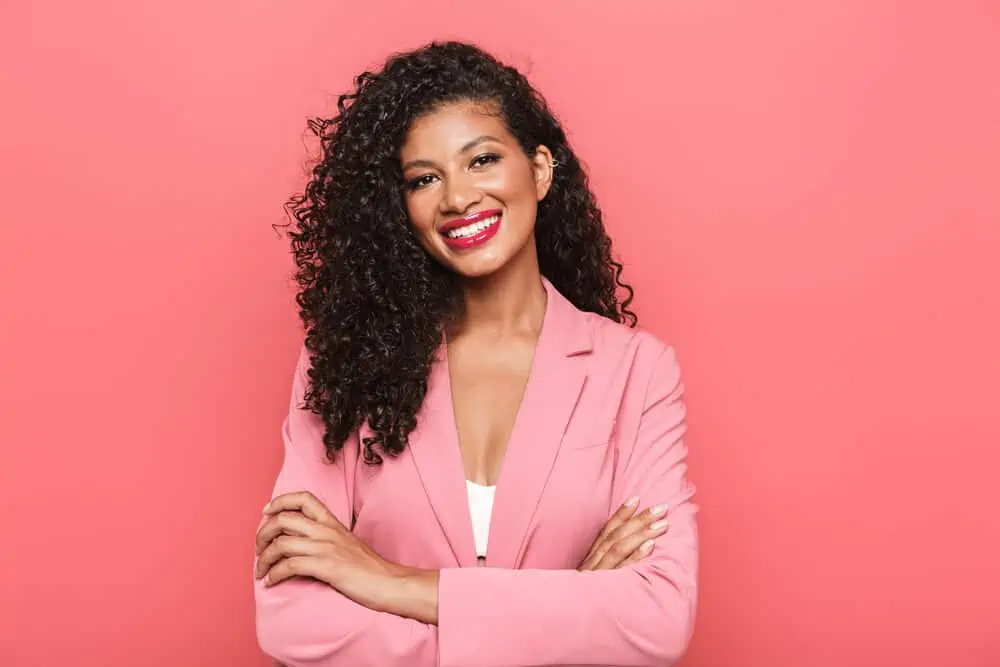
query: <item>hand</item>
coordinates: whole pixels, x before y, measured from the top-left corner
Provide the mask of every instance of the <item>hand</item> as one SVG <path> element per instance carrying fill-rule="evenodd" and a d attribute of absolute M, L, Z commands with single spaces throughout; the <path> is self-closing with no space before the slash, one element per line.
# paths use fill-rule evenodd
<path fill-rule="evenodd" d="M 653 539 L 667 531 L 668 522 L 662 519 L 667 510 L 665 505 L 654 506 L 637 515 L 638 499 L 632 498 L 620 507 L 604 526 L 578 570 L 582 571 L 612 569 L 628 566 L 640 560 L 651 553 L 654 545 Z"/>
<path fill-rule="evenodd" d="M 258 558 L 255 574 L 258 579 L 265 578 L 265 585 L 272 586 L 293 577 L 311 577 L 326 583 L 354 601 L 372 609 L 382 611 L 395 579 L 403 569 L 384 559 L 354 535 L 311 493 L 299 492 L 278 496 L 265 507 L 265 519 L 256 536 L 256 551 Z"/>

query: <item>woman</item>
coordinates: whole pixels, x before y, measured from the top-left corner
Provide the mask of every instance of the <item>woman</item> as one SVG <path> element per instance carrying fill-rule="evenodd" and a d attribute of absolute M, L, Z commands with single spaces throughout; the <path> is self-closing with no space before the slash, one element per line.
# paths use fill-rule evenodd
<path fill-rule="evenodd" d="M 341 97 L 336 118 L 312 123 L 324 151 L 303 194 L 290 203 L 298 227 L 290 232 L 298 265 L 299 303 L 307 334 L 294 377 L 289 416 L 283 425 L 284 462 L 257 536 L 256 587 L 258 639 L 264 650 L 285 665 L 496 667 L 516 665 L 665 665 L 682 655 L 692 631 L 696 592 L 697 543 L 691 487 L 686 480 L 682 390 L 674 352 L 650 334 L 638 331 L 598 207 L 560 125 L 523 76 L 471 45 L 444 42 L 391 58 L 380 72 L 361 74 L 355 92 Z"/>

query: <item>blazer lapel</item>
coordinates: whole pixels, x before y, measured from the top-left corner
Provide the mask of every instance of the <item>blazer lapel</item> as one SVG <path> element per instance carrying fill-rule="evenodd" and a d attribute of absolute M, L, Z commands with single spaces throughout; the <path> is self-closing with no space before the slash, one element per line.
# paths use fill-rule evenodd
<path fill-rule="evenodd" d="M 548 300 L 528 382 L 508 444 L 497 485 L 488 543 L 487 564 L 492 567 L 516 568 L 521 562 L 530 524 L 543 492 L 565 432 L 585 382 L 589 353 L 592 349 L 591 330 L 585 314 L 579 311 L 545 279 Z M 409 435 L 408 450 L 431 505 L 459 567 L 475 566 L 477 561 L 463 465 L 452 400 L 446 348 L 443 343 L 431 368 L 427 391 L 416 429 Z"/>
<path fill-rule="evenodd" d="M 476 565 L 476 557 L 464 470 L 453 409 L 445 345 L 442 344 L 431 367 L 427 391 L 418 422 L 408 441 L 408 447 L 429 501 L 458 564 L 463 567 Z"/>
<path fill-rule="evenodd" d="M 530 524 L 540 500 L 566 430 L 585 382 L 592 341 L 587 315 L 579 311 L 546 280 L 545 285 L 548 295 L 547 307 L 528 382 L 510 438 L 498 480 L 488 543 L 487 564 L 492 567 L 517 568 L 521 562 Z"/>

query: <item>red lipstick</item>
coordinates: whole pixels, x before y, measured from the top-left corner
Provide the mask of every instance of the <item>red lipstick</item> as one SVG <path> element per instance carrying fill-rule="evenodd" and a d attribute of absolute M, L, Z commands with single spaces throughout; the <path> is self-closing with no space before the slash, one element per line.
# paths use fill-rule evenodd
<path fill-rule="evenodd" d="M 442 224 L 438 230 L 447 245 L 455 250 L 464 250 L 473 248 L 483 245 L 496 235 L 502 221 L 502 211 L 498 209 L 492 209 L 449 220 Z"/>

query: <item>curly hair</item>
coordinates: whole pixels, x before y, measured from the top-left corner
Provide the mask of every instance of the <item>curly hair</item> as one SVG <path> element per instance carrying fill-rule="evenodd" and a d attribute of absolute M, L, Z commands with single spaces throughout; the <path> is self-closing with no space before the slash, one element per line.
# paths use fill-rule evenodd
<path fill-rule="evenodd" d="M 612 246 L 587 177 L 564 132 L 545 101 L 521 73 L 473 45 L 457 42 L 434 42 L 417 50 L 391 56 L 379 72 L 365 71 L 356 77 L 354 91 L 339 96 L 334 118 L 309 118 L 308 127 L 319 139 L 321 154 L 303 191 L 290 198 L 285 209 L 295 221 L 288 233 L 296 265 L 297 303 L 305 328 L 305 345 L 312 360 L 304 407 L 320 415 L 325 426 L 324 446 L 331 461 L 356 429 L 367 423 L 372 435 L 363 439 L 363 460 L 370 464 L 381 464 L 383 455 L 395 456 L 403 452 L 426 394 L 429 371 L 446 326 L 462 315 L 463 303 L 460 279 L 429 256 L 419 243 L 408 221 L 398 152 L 413 121 L 451 102 L 470 101 L 491 104 L 529 158 L 540 144 L 548 147 L 559 164 L 547 195 L 538 205 L 535 234 L 540 271 L 575 307 L 634 327 L 638 318 L 628 309 L 634 291 L 621 280 L 622 264 L 612 258 Z"/>

